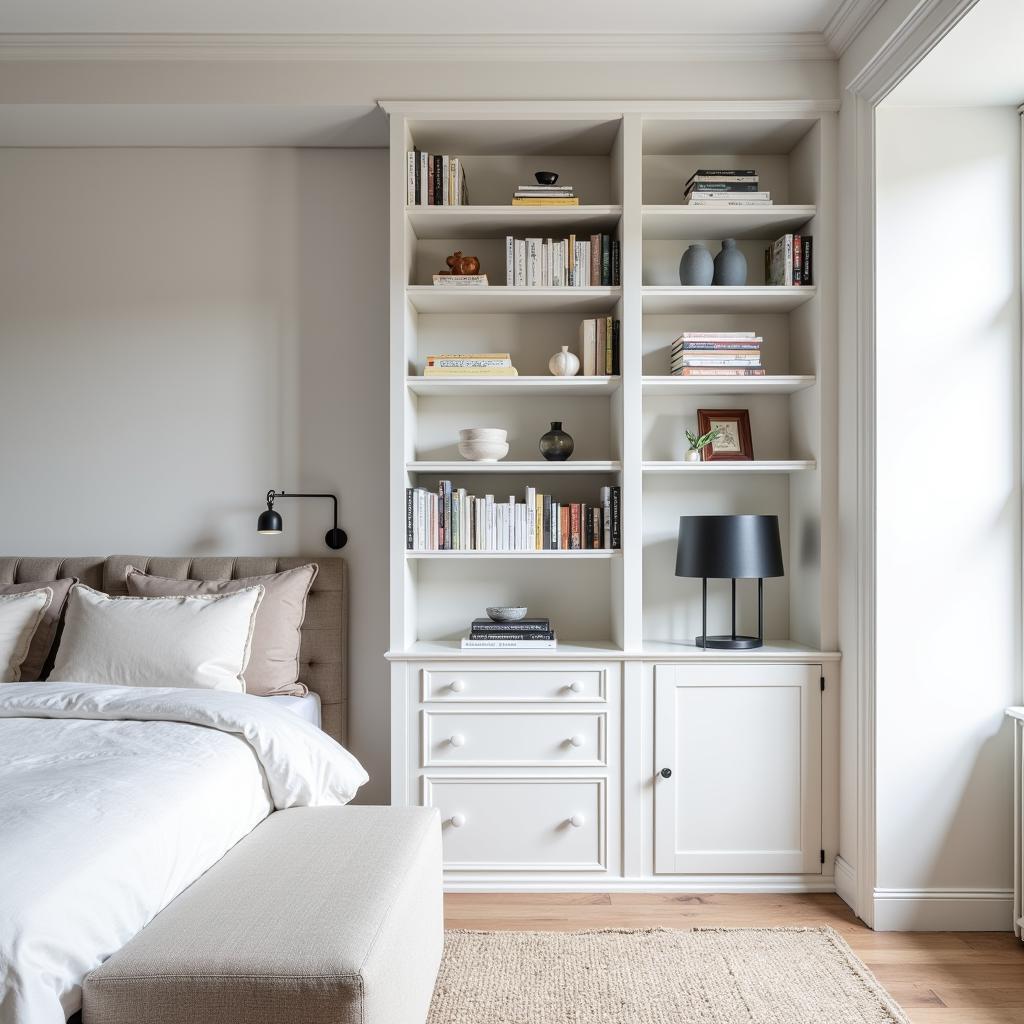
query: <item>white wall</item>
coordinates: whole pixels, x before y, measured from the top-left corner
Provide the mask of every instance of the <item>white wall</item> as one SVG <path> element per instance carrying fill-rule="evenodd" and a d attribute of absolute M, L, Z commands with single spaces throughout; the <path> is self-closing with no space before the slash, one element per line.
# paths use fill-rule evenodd
<path fill-rule="evenodd" d="M 1015 111 L 1001 108 L 904 108 L 884 103 L 877 112 L 877 830 L 876 927 L 1010 928 L 1012 733 L 1003 720 L 1003 707 L 1020 701 L 1021 552 L 1020 289 L 1020 130 Z"/>
<path fill-rule="evenodd" d="M 388 793 L 385 648 L 387 644 L 387 449 L 386 154 L 383 150 L 189 149 L 0 150 L 0 481 L 0 549 L 16 554 L 330 554 L 321 540 L 331 515 L 328 502 L 280 502 L 286 533 L 280 538 L 257 537 L 254 525 L 268 487 L 338 492 L 351 574 L 351 746 L 372 775 L 361 799 L 385 802 Z"/>

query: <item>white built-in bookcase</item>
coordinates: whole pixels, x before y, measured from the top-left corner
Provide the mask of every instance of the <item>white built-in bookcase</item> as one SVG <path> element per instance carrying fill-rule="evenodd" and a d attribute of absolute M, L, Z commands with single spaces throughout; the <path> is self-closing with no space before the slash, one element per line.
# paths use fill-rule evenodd
<path fill-rule="evenodd" d="M 460 657 L 458 640 L 487 604 L 522 604 L 552 619 L 562 643 L 553 656 L 661 656 L 666 642 L 691 640 L 700 628 L 700 582 L 673 576 L 678 516 L 703 513 L 777 513 L 782 523 L 786 577 L 765 582 L 766 636 L 788 649 L 833 650 L 836 637 L 836 282 L 835 112 L 812 103 L 758 102 L 546 103 L 390 103 L 391 361 L 391 654 Z M 605 483 L 622 487 L 622 551 L 514 553 L 412 553 L 405 550 L 404 494 L 409 485 L 433 486 L 445 477 L 477 494 L 518 495 L 530 484 L 564 501 L 593 501 Z M 505 288 L 504 236 L 563 236 L 608 231 L 621 242 L 621 287 L 580 289 Z M 764 338 L 765 378 L 711 380 L 670 377 L 668 346 L 683 330 L 757 330 Z M 579 320 L 604 313 L 621 319 L 621 378 L 558 378 L 548 375 L 547 359 L 565 343 L 576 349 Z M 695 426 L 697 408 L 749 408 L 756 462 L 685 464 L 683 431 Z M 699 166 L 755 166 L 776 204 L 771 209 L 710 211 L 681 206 L 684 182 Z M 468 178 L 471 206 L 406 207 L 406 152 L 413 148 L 460 157 Z M 714 253 L 723 237 L 736 237 L 749 260 L 747 287 L 684 288 L 678 285 L 679 256 L 692 241 L 705 241 Z M 442 381 L 420 377 L 428 353 L 508 350 L 521 376 L 513 380 Z M 793 231 L 814 236 L 814 286 L 790 288 L 764 286 L 763 250 L 776 236 Z M 509 205 L 514 187 L 540 169 L 555 170 L 582 198 L 576 209 L 523 209 Z M 490 467 L 462 461 L 455 450 L 460 427 L 497 426 L 509 430 L 508 459 Z M 479 256 L 492 285 L 484 291 L 432 288 L 431 276 L 455 248 Z M 577 444 L 569 464 L 545 463 L 536 443 L 551 421 L 560 419 Z M 728 584 L 711 585 L 712 632 L 726 629 Z M 753 630 L 756 590 L 741 584 L 741 627 Z"/>

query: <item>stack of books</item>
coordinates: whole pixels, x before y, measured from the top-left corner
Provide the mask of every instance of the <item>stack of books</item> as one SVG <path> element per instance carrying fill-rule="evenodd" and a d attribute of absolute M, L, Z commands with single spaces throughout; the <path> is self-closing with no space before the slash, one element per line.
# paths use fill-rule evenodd
<path fill-rule="evenodd" d="M 517 239 L 512 236 L 506 236 L 506 284 L 511 287 L 589 287 L 593 286 L 616 287 L 620 284 L 620 246 L 618 241 L 605 234 L 595 234 L 586 239 L 571 235 L 566 239 L 559 240 L 536 238 Z"/>
<path fill-rule="evenodd" d="M 518 372 L 512 365 L 510 354 L 506 353 L 465 353 L 461 354 L 428 355 L 423 373 L 424 377 L 483 378 L 501 378 L 518 376 Z"/>
<path fill-rule="evenodd" d="M 559 502 L 531 487 L 526 488 L 523 503 L 511 494 L 506 501 L 497 501 L 493 495 L 475 496 L 445 480 L 440 480 L 436 490 L 419 487 L 406 489 L 406 549 L 413 551 L 461 551 L 522 552 L 552 550 L 610 550 L 621 548 L 621 488 L 602 486 L 597 504 Z"/>
<path fill-rule="evenodd" d="M 813 284 L 813 237 L 809 236 L 787 234 L 776 240 L 770 248 L 765 251 L 765 280 L 768 285 L 779 286 L 797 286 Z"/>
<path fill-rule="evenodd" d="M 671 344 L 671 375 L 692 376 L 765 376 L 765 371 L 761 366 L 761 348 L 763 339 L 752 332 L 685 332 Z"/>
<path fill-rule="evenodd" d="M 522 184 L 517 186 L 511 205 L 542 207 L 579 206 L 579 199 L 575 194 L 573 186 L 569 185 L 558 185 Z"/>
<path fill-rule="evenodd" d="M 770 192 L 759 190 L 759 176 L 755 169 L 698 169 L 686 183 L 684 195 L 687 205 L 711 208 L 762 207 L 772 205 Z"/>
<path fill-rule="evenodd" d="M 407 204 L 411 206 L 461 206 L 469 204 L 468 187 L 461 159 L 445 155 L 431 155 L 415 149 L 407 153 Z"/>
<path fill-rule="evenodd" d="M 462 648 L 475 649 L 550 649 L 557 647 L 557 639 L 549 618 L 525 618 L 517 621 L 503 622 L 495 622 L 486 618 L 473 619 L 469 637 L 462 638 Z"/>
<path fill-rule="evenodd" d="M 620 374 L 620 321 L 611 317 L 586 318 L 581 324 L 579 331 L 579 356 L 582 376 L 608 376 Z"/>

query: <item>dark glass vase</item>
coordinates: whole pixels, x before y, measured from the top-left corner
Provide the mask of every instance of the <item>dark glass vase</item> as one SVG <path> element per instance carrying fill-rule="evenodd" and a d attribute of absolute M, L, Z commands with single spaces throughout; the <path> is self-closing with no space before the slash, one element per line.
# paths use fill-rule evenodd
<path fill-rule="evenodd" d="M 574 451 L 574 442 L 572 437 L 562 430 L 562 424 L 559 420 L 550 423 L 551 429 L 540 438 L 539 445 L 539 451 L 546 460 L 553 461 L 567 461 Z"/>

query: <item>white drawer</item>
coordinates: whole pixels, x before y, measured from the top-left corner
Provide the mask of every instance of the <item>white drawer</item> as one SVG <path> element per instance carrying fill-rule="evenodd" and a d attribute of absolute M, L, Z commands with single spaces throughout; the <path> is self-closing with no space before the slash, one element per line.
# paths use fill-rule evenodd
<path fill-rule="evenodd" d="M 423 804 L 439 808 L 441 815 L 445 867 L 450 870 L 607 870 L 606 829 L 606 779 L 593 777 L 493 776 L 485 778 L 465 776 L 423 776 Z"/>
<path fill-rule="evenodd" d="M 428 668 L 422 670 L 421 698 L 423 702 L 443 701 L 448 702 L 522 702 L 583 703 L 606 702 L 608 698 L 608 684 L 610 673 L 618 671 L 617 666 L 597 665 L 591 663 L 578 666 L 560 665 L 556 668 L 549 666 L 463 666 Z"/>
<path fill-rule="evenodd" d="M 607 762 L 606 742 L 607 712 L 560 709 L 537 711 L 498 710 L 488 711 L 453 710 L 421 711 L 421 768 L 443 765 L 482 766 L 605 766 Z"/>

